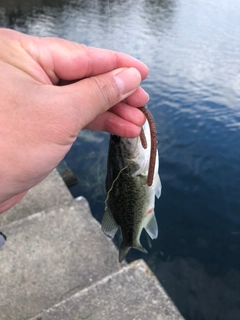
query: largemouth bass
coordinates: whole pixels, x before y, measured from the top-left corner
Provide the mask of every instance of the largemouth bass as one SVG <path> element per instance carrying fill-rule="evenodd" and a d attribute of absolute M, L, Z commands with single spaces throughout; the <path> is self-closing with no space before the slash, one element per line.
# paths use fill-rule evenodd
<path fill-rule="evenodd" d="M 155 196 L 159 198 L 161 194 L 161 182 L 158 173 L 159 160 L 158 157 L 158 151 L 156 151 L 156 159 L 152 184 L 148 185 L 148 176 L 150 157 L 151 139 L 150 128 L 147 119 L 143 127 L 146 139 L 146 149 L 143 148 L 140 138 L 123 138 L 113 135 L 110 136 L 106 182 L 106 189 L 107 193 L 106 206 L 102 224 L 102 231 L 112 239 L 120 226 L 122 240 L 119 251 L 119 263 L 123 260 L 130 248 L 135 248 L 146 253 L 148 252 L 142 246 L 140 242 L 140 237 L 143 227 L 152 239 L 158 238 L 158 228 L 154 212 Z"/>

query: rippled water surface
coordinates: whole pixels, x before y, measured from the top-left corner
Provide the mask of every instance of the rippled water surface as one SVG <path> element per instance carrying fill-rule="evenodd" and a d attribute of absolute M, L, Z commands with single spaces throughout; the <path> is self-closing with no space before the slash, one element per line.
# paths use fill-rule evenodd
<path fill-rule="evenodd" d="M 141 240 L 150 253 L 147 255 L 131 250 L 128 261 L 140 258 L 145 259 L 181 312 L 186 319 L 201 320 L 240 320 L 240 126 L 240 2 L 236 0 L 201 0 L 137 1 L 123 0 L 97 1 L 31 0 L 33 1 L 2 0 L 0 6 L 0 25 L 31 34 L 42 36 L 57 36 L 94 46 L 104 47 L 126 52 L 142 60 L 149 65 L 151 73 L 143 85 L 150 95 L 149 107 L 156 121 L 158 134 L 160 161 L 160 171 L 163 187 L 163 192 L 160 200 L 156 202 L 156 214 L 159 226 L 159 238 L 150 243 L 144 233 Z M 105 198 L 104 183 L 106 171 L 106 156 L 108 145 L 108 134 L 83 132 L 65 159 L 65 165 L 69 166 L 79 178 L 79 184 L 71 189 L 74 196 L 82 194 L 89 200 L 93 214 L 98 220 L 102 219 Z"/>

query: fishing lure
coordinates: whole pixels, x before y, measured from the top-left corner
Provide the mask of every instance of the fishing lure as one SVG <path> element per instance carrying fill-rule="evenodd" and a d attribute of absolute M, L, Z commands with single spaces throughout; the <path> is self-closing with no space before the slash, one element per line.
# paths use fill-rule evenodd
<path fill-rule="evenodd" d="M 147 182 L 148 186 L 151 186 L 153 181 L 154 171 L 156 161 L 157 149 L 157 135 L 155 123 L 152 115 L 149 110 L 144 107 L 140 107 L 139 109 L 143 112 L 147 119 L 149 124 L 151 136 L 151 147 L 149 167 Z M 143 135 L 143 130 L 142 128 L 141 132 L 140 137 L 143 148 L 146 149 L 146 138 L 145 136 L 145 141 L 144 139 L 141 135 Z"/>

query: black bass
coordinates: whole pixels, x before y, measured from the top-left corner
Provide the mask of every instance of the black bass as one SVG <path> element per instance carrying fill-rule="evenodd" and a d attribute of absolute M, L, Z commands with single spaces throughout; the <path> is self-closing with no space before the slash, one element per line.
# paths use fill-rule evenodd
<path fill-rule="evenodd" d="M 151 140 L 150 128 L 147 119 L 143 128 L 147 144 L 146 149 L 143 148 L 140 138 L 123 138 L 113 135 L 110 136 L 107 171 L 106 184 L 107 195 L 105 212 L 102 223 L 102 231 L 108 236 L 113 238 L 120 226 L 122 237 L 122 241 L 119 251 L 119 263 L 123 260 L 130 248 L 135 248 L 146 253 L 148 252 L 142 246 L 140 242 L 140 237 L 143 227 L 152 239 L 158 238 L 158 228 L 154 212 L 155 196 L 159 198 L 161 194 L 161 182 L 158 173 L 159 160 L 158 159 L 158 152 L 156 149 L 156 160 L 153 175 L 153 180 L 150 186 L 147 184 L 150 158 Z"/>

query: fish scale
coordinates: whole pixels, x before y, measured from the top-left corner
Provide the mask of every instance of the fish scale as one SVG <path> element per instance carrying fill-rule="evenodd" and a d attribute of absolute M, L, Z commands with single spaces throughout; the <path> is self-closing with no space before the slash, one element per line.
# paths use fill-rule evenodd
<path fill-rule="evenodd" d="M 138 179 L 133 180 L 129 174 L 126 168 L 126 171 L 122 173 L 123 177 L 116 182 L 116 189 L 120 189 L 123 190 L 121 197 L 117 198 L 115 194 L 115 188 L 109 197 L 110 209 L 115 212 L 115 219 L 118 225 L 120 225 L 123 237 L 123 239 L 127 238 L 127 242 L 133 244 L 133 239 L 134 235 L 131 229 L 135 225 L 140 224 L 142 217 L 138 213 L 138 208 L 143 207 L 144 203 L 143 199 L 145 198 L 145 189 L 138 186 L 139 182 Z M 125 209 L 127 206 L 128 210 L 126 212 Z M 131 172 L 131 168 L 129 171 Z"/>

